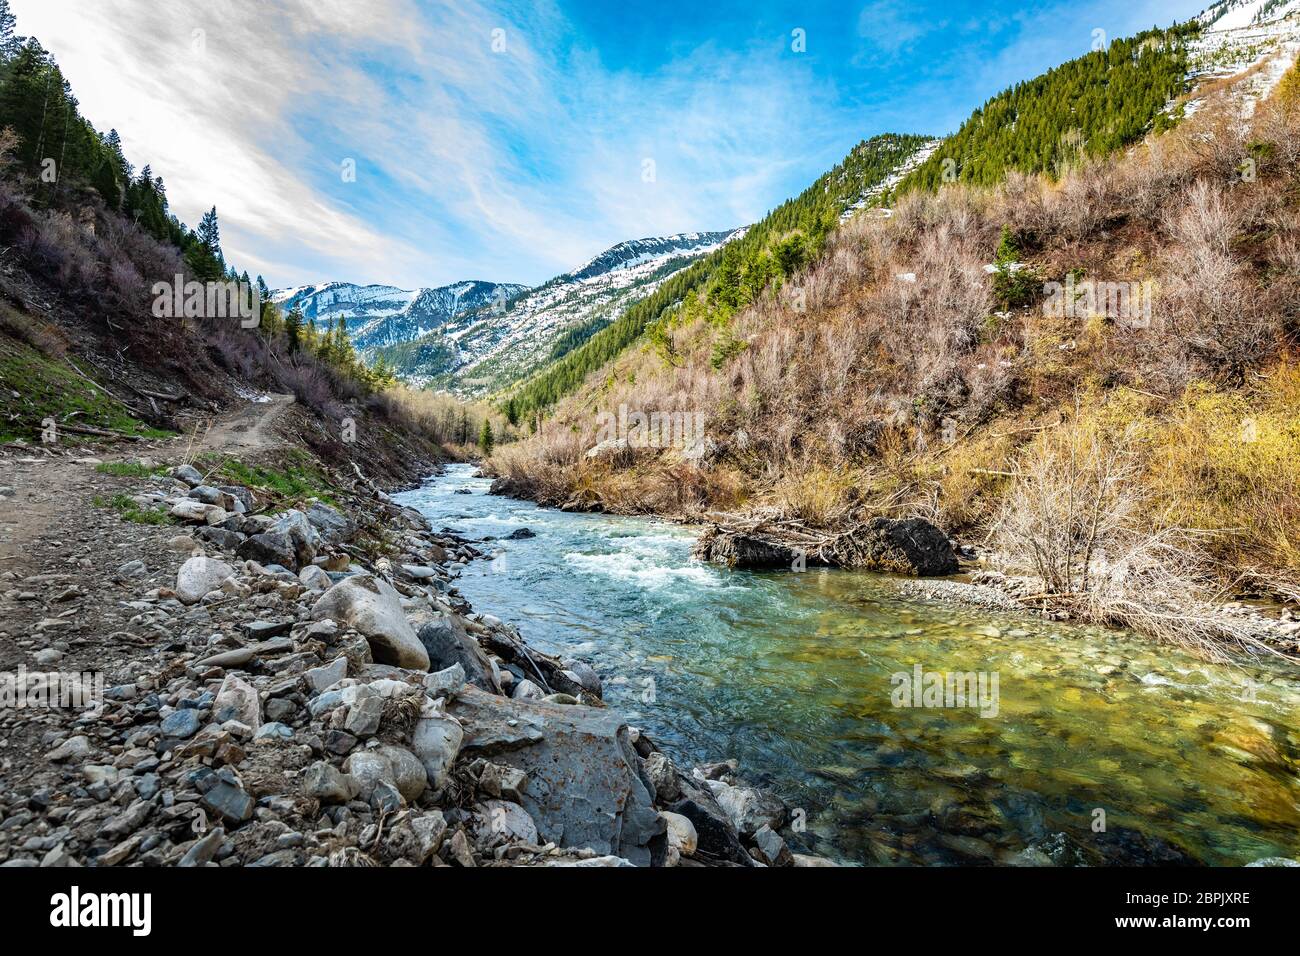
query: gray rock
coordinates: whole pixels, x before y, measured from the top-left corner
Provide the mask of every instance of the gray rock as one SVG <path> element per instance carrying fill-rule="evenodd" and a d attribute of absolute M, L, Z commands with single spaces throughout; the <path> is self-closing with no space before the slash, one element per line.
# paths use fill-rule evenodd
<path fill-rule="evenodd" d="M 290 566 L 296 569 L 311 564 L 317 553 L 320 543 L 320 536 L 305 513 L 297 510 L 289 510 L 276 518 L 270 530 L 271 534 L 283 534 L 287 536 L 296 555 L 296 564 Z"/>
<path fill-rule="evenodd" d="M 224 581 L 234 575 L 234 569 L 223 561 L 202 557 L 191 557 L 178 569 L 175 589 L 178 599 L 184 604 L 196 604 L 206 593 L 219 589 Z"/>
<path fill-rule="evenodd" d="M 653 752 L 644 762 L 646 773 L 653 785 L 657 801 L 662 804 L 670 804 L 681 797 L 681 784 L 678 772 L 670 760 L 662 752 Z"/>
<path fill-rule="evenodd" d="M 291 739 L 294 735 L 293 728 L 284 723 L 276 721 L 270 721 L 262 725 L 256 732 L 254 736 L 255 740 L 270 739 Z"/>
<path fill-rule="evenodd" d="M 296 553 L 293 543 L 286 533 L 260 533 L 251 535 L 238 547 L 236 554 L 240 559 L 254 561 L 264 566 L 277 565 L 296 570 L 298 566 Z"/>
<path fill-rule="evenodd" d="M 366 687 L 361 687 L 355 701 L 348 709 L 344 722 L 343 729 L 358 737 L 366 737 L 375 735 L 380 727 L 385 708 L 385 699 L 371 691 Z"/>
<path fill-rule="evenodd" d="M 175 711 L 162 720 L 160 727 L 163 736 L 178 739 L 187 739 L 191 737 L 199 730 L 203 723 L 201 716 L 197 710 L 187 708 Z"/>
<path fill-rule="evenodd" d="M 589 847 L 599 854 L 612 854 L 640 865 L 650 865 L 650 842 L 664 833 L 665 824 L 653 807 L 653 798 L 640 775 L 625 721 L 614 711 L 580 706 L 563 706 L 497 697 L 470 686 L 447 708 L 464 726 L 463 752 L 471 756 L 482 756 L 525 773 L 529 781 L 520 803 L 536 823 L 540 838 L 564 847 Z"/>
<path fill-rule="evenodd" d="M 533 819 L 518 803 L 500 800 L 486 800 L 478 812 L 481 826 L 494 835 L 498 835 L 513 841 L 520 841 L 534 845 L 538 844 L 539 832 Z"/>
<path fill-rule="evenodd" d="M 512 698 L 524 700 L 542 700 L 547 696 L 545 691 L 539 686 L 531 680 L 524 678 L 516 683 L 513 688 L 511 694 Z"/>
<path fill-rule="evenodd" d="M 71 761 L 80 762 L 90 755 L 93 749 L 87 736 L 83 735 L 78 735 L 68 739 L 62 744 L 46 754 L 46 759 L 55 762 Z"/>
<path fill-rule="evenodd" d="M 358 750 L 349 755 L 343 765 L 345 773 L 357 783 L 357 795 L 364 801 L 369 802 L 377 785 L 382 782 L 388 783 L 395 786 L 394 769 L 390 760 L 376 750 Z"/>
<path fill-rule="evenodd" d="M 728 816 L 738 832 L 745 837 L 751 837 L 764 825 L 774 828 L 781 826 L 785 819 L 786 809 L 780 798 L 767 791 L 746 787 L 733 787 L 720 782 L 711 782 L 711 788 L 718 804 Z"/>
<path fill-rule="evenodd" d="M 143 561 L 137 559 L 123 564 L 118 567 L 115 573 L 115 577 L 121 580 L 133 580 L 146 576 L 148 572 L 147 567 Z"/>
<path fill-rule="evenodd" d="M 754 834 L 754 849 L 758 853 L 760 861 L 769 866 L 787 866 L 792 864 L 793 860 L 792 855 L 783 838 L 768 825 L 764 824 Z"/>
<path fill-rule="evenodd" d="M 429 656 L 423 644 L 405 617 L 397 592 L 386 582 L 371 575 L 362 574 L 350 577 L 334 585 L 312 606 L 311 617 L 317 620 L 327 618 L 349 625 L 367 638 L 376 662 L 421 670 L 429 670 Z"/>
<path fill-rule="evenodd" d="M 309 766 L 303 777 L 303 789 L 307 795 L 324 803 L 345 803 L 355 798 L 360 792 L 360 784 L 355 778 L 348 774 L 343 773 L 327 762 L 321 761 Z"/>
<path fill-rule="evenodd" d="M 182 465 L 171 469 L 169 473 L 171 476 L 180 480 L 191 487 L 195 487 L 203 483 L 203 475 L 190 465 Z"/>
<path fill-rule="evenodd" d="M 327 591 L 333 583 L 327 572 L 313 564 L 302 568 L 299 574 L 299 579 L 308 590 L 322 592 Z"/>
<path fill-rule="evenodd" d="M 420 761 L 426 772 L 428 786 L 436 790 L 441 789 L 445 784 L 451 767 L 460 751 L 464 736 L 460 722 L 444 712 L 441 702 L 430 701 L 423 714 L 414 727 L 411 740 L 411 750 Z"/>
<path fill-rule="evenodd" d="M 306 518 L 321 540 L 329 544 L 338 544 L 351 538 L 356 531 L 352 520 L 333 507 L 318 502 L 312 504 L 306 512 Z"/>
<path fill-rule="evenodd" d="M 520 802 L 527 787 L 528 778 L 524 772 L 513 767 L 487 762 L 479 776 L 479 788 L 490 797 Z"/>
<path fill-rule="evenodd" d="M 339 657 L 330 663 L 305 671 L 303 676 L 310 688 L 316 693 L 321 693 L 347 676 L 347 657 Z"/>
<path fill-rule="evenodd" d="M 461 664 L 457 663 L 446 668 L 429 673 L 424 679 L 425 692 L 430 698 L 450 697 L 455 696 L 466 684 L 466 674 Z"/>
<path fill-rule="evenodd" d="M 225 829 L 219 826 L 210 831 L 207 835 L 195 842 L 186 852 L 177 865 L 181 867 L 196 867 L 206 865 L 216 854 L 220 849 L 225 837 Z"/>
<path fill-rule="evenodd" d="M 229 824 L 238 825 L 252 818 L 255 803 L 252 797 L 239 787 L 225 780 L 218 780 L 214 786 L 201 796 L 201 803 L 211 811 L 219 816 Z"/>
<path fill-rule="evenodd" d="M 441 811 L 433 810 L 419 815 L 407 815 L 390 829 L 385 844 L 390 856 L 407 860 L 418 866 L 423 865 L 441 848 L 448 827 Z"/>
<path fill-rule="evenodd" d="M 235 720 L 249 728 L 250 734 L 256 732 L 262 725 L 261 705 L 258 691 L 244 680 L 233 674 L 227 674 L 217 693 L 213 706 L 213 719 L 220 724 L 230 720 Z"/>
<path fill-rule="evenodd" d="M 387 744 L 376 748 L 375 752 L 388 761 L 392 771 L 392 782 L 405 800 L 410 801 L 417 800 L 427 787 L 427 773 L 421 761 L 411 750 L 395 745 Z"/>
<path fill-rule="evenodd" d="M 418 632 L 418 638 L 428 654 L 430 670 L 442 670 L 457 664 L 461 664 L 468 682 L 492 693 L 500 693 L 501 689 L 496 679 L 491 663 L 477 641 L 468 635 L 458 617 L 451 614 L 442 614 L 437 618 L 424 624 Z"/>

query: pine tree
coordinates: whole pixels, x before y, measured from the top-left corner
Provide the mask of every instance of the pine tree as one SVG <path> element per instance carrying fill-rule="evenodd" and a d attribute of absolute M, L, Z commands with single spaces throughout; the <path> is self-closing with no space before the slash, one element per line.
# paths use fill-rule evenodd
<path fill-rule="evenodd" d="M 485 417 L 479 437 L 479 446 L 485 455 L 490 455 L 493 449 L 495 440 L 490 421 Z"/>
<path fill-rule="evenodd" d="M 290 354 L 296 353 L 302 344 L 303 326 L 303 315 L 299 306 L 295 305 L 287 314 L 284 321 L 287 344 Z"/>
<path fill-rule="evenodd" d="M 23 38 L 19 37 L 15 34 L 16 24 L 16 19 L 10 10 L 8 0 L 0 0 L 0 61 L 6 61 L 15 56 L 21 47 Z"/>

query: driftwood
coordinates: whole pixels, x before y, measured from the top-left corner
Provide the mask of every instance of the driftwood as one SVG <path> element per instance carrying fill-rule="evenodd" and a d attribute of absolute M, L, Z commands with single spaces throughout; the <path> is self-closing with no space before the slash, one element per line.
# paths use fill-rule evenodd
<path fill-rule="evenodd" d="M 134 436 L 112 431 L 86 426 L 77 426 L 66 424 L 60 424 L 56 427 L 62 431 L 90 436 L 111 438 L 138 442 L 144 440 L 139 436 Z"/>
<path fill-rule="evenodd" d="M 731 516 L 714 516 L 714 524 L 701 536 L 694 551 L 697 557 L 734 568 L 803 570 L 807 565 L 862 569 L 921 576 L 940 576 L 956 573 L 959 566 L 956 554 L 946 535 L 930 522 L 917 518 L 898 520 L 881 517 L 856 522 L 839 531 L 812 529 L 796 519 L 757 516 L 728 520 Z"/>

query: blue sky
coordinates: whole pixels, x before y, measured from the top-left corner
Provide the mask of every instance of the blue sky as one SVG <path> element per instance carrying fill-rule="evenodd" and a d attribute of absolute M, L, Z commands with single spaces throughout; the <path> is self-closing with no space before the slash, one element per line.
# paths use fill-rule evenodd
<path fill-rule="evenodd" d="M 866 3 L 655 2 L 437 2 L 426 0 L 174 0 L 165 5 L 129 0 L 11 0 L 22 33 L 36 35 L 60 62 L 91 121 L 120 131 L 130 159 L 164 176 L 175 211 L 190 224 L 215 203 L 228 259 L 280 287 L 334 279 L 414 287 L 471 278 L 537 284 L 628 238 L 740 226 L 801 190 L 861 140 L 882 131 L 947 133 L 997 91 L 1090 49 L 1096 30 L 1112 38 L 1193 16 L 1205 3 L 1173 0 L 1107 0 L 1011 5 L 878 1 Z M 355 180 L 342 173 L 347 160 L 355 162 Z"/>

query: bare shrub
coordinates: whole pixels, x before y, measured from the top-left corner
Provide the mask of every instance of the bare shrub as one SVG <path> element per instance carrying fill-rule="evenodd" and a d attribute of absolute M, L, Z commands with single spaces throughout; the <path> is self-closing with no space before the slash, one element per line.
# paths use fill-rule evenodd
<path fill-rule="evenodd" d="M 1225 615 L 1218 607 L 1221 597 L 1211 563 L 1199 543 L 1203 535 L 1172 527 L 1151 526 L 1148 496 L 1141 482 L 1141 462 L 1133 448 L 1077 421 L 1043 439 L 1017 463 L 1015 485 L 1004 500 L 991 537 L 1008 570 L 1029 571 L 1041 582 L 1042 591 L 1023 600 L 1066 610 L 1090 622 L 1131 629 L 1212 659 L 1226 659 L 1226 647 L 1267 649 L 1250 621 Z"/>

